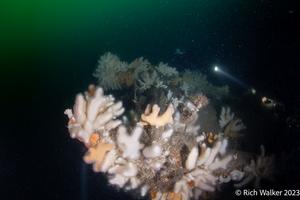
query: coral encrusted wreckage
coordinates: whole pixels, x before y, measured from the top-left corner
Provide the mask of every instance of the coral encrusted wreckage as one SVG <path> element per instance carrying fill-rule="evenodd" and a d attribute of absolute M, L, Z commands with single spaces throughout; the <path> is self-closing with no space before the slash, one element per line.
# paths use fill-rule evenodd
<path fill-rule="evenodd" d="M 173 86 L 178 81 L 182 81 L 176 69 L 162 63 L 153 69 L 149 63 L 142 58 L 134 60 L 132 64 L 123 63 L 115 56 L 109 53 L 101 57 L 100 66 L 95 73 L 101 76 L 107 76 L 108 80 L 101 79 L 100 83 L 107 89 L 119 89 L 126 86 L 136 85 L 136 90 L 146 90 L 153 87 L 162 92 L 155 103 L 152 98 L 148 105 L 139 105 L 144 109 L 140 111 L 125 110 L 123 104 L 111 95 L 105 95 L 102 87 L 91 85 L 85 93 L 76 95 L 74 109 L 66 109 L 65 114 L 69 117 L 68 127 L 70 136 L 77 139 L 83 143 L 87 149 L 84 159 L 85 162 L 92 165 L 95 172 L 101 172 L 107 174 L 109 183 L 125 190 L 138 190 L 141 196 L 149 195 L 150 199 L 177 200 L 198 199 L 220 190 L 222 185 L 231 182 L 238 188 L 254 181 L 257 186 L 261 178 L 266 178 L 270 175 L 273 159 L 265 155 L 263 146 L 261 155 L 246 161 L 237 150 L 230 148 L 230 140 L 245 128 L 241 120 L 235 117 L 229 108 L 223 108 L 219 120 L 219 132 L 203 132 L 198 122 L 202 120 L 197 116 L 210 102 L 202 91 L 187 96 L 188 91 L 178 92 Z M 120 76 L 109 77 L 113 70 Z M 136 91 L 133 97 L 135 101 L 139 100 Z M 135 117 L 130 117 L 128 113 L 134 113 Z M 163 79 L 164 75 L 173 79 Z"/>

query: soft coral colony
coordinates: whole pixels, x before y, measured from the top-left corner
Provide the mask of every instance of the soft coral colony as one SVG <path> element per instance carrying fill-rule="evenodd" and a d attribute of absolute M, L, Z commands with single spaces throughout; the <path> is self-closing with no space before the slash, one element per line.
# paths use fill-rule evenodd
<path fill-rule="evenodd" d="M 233 182 L 237 188 L 253 182 L 258 185 L 261 178 L 268 178 L 273 165 L 273 158 L 266 156 L 263 146 L 261 155 L 250 158 L 246 158 L 230 147 L 231 142 L 245 127 L 240 119 L 236 118 L 229 108 L 223 108 L 219 120 L 219 132 L 207 131 L 201 131 L 199 114 L 210 103 L 205 95 L 205 89 L 200 90 L 202 86 L 198 86 L 192 85 L 191 80 L 184 79 L 192 72 L 184 72 L 185 76 L 181 76 L 176 69 L 162 63 L 157 66 L 153 66 L 146 60 L 142 58 L 137 59 L 130 64 L 123 62 L 116 56 L 111 53 L 107 53 L 101 57 L 95 74 L 99 79 L 100 86 L 90 85 L 86 93 L 77 95 L 73 109 L 68 109 L 64 112 L 69 117 L 68 127 L 71 137 L 79 140 L 86 146 L 87 151 L 84 157 L 85 163 L 92 164 L 94 172 L 101 172 L 107 174 L 109 183 L 126 190 L 139 190 L 141 196 L 150 195 L 151 199 L 171 199 L 178 200 L 197 199 L 202 196 L 206 196 L 213 193 L 221 188 L 222 184 Z M 105 95 L 102 87 L 107 89 L 120 89 L 126 87 L 132 87 L 134 94 L 133 98 L 135 105 L 139 104 L 138 109 L 144 106 L 143 111 L 137 110 L 126 112 L 121 102 L 116 102 L 112 95 Z M 141 99 L 142 93 L 148 90 L 157 92 L 155 98 Z M 219 94 L 222 89 L 205 83 L 210 89 L 214 90 L 215 94 Z"/>

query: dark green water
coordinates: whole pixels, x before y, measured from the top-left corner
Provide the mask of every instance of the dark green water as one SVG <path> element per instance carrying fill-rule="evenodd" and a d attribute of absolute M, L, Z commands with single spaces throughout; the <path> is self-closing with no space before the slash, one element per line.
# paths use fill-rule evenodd
<path fill-rule="evenodd" d="M 197 67 L 208 70 L 216 63 L 227 67 L 229 71 L 242 80 L 262 90 L 285 98 L 280 87 L 287 88 L 293 85 L 292 81 L 295 68 L 295 38 L 297 34 L 294 30 L 294 8 L 292 4 L 257 0 L 249 1 L 230 0 L 226 1 L 201 1 L 193 0 L 157 1 L 152 1 L 12 1 L 5 3 L 1 7 L 1 21 L 2 27 L 1 36 L 2 46 L 1 50 L 4 60 L 2 69 L 11 76 L 2 83 L 7 86 L 16 86 L 20 83 L 25 84 L 30 88 L 35 86 L 38 81 L 46 80 L 47 85 L 55 85 L 68 84 L 59 81 L 65 81 L 67 76 L 76 80 L 72 84 L 80 79 L 87 80 L 94 69 L 98 56 L 107 51 L 112 51 L 125 60 L 131 60 L 136 57 L 143 56 L 155 63 L 159 61 L 169 62 L 176 48 L 184 49 L 191 55 L 190 63 Z M 287 80 L 282 82 L 282 66 L 290 66 L 283 72 Z"/>

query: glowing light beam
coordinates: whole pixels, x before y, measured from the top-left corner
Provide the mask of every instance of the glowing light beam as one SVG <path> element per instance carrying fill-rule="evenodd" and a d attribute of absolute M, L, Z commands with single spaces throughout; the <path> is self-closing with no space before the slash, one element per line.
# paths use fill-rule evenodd
<path fill-rule="evenodd" d="M 249 88 L 251 86 L 249 86 L 245 83 L 235 77 L 221 69 L 219 66 L 214 66 L 213 70 L 215 70 L 213 71 L 224 76 L 234 82 L 238 83 L 241 87 L 245 88 Z"/>

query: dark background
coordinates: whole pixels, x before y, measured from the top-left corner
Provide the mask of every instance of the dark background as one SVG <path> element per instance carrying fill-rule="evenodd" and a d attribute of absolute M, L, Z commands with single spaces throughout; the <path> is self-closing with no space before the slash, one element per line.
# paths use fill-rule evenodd
<path fill-rule="evenodd" d="M 174 1 L 91 1 L 13 1 L 1 4 L 1 48 L 1 97 L 0 180 L 0 199 L 124 199 L 130 196 L 107 185 L 105 177 L 92 172 L 91 168 L 83 163 L 84 148 L 76 141 L 69 138 L 66 126 L 67 120 L 62 111 L 72 106 L 76 93 L 84 91 L 89 84 L 96 82 L 92 76 L 98 57 L 106 51 L 114 52 L 124 60 L 130 61 L 142 55 L 153 63 L 161 61 L 168 62 L 177 67 L 199 69 L 207 73 L 209 80 L 216 84 L 228 84 L 233 92 L 233 99 L 229 105 L 238 110 L 248 128 L 247 139 L 243 141 L 244 150 L 259 153 L 259 144 L 265 144 L 268 153 L 274 153 L 277 157 L 277 180 L 267 186 L 279 188 L 296 188 L 299 183 L 298 161 L 297 156 L 299 152 L 299 129 L 293 126 L 289 128 L 288 117 L 299 121 L 300 100 L 299 91 L 300 67 L 298 62 L 299 44 L 299 9 L 293 1 L 250 0 L 246 1 L 237 0 L 221 1 L 174 0 Z M 210 70 L 216 63 L 247 85 L 255 88 L 258 92 L 256 96 L 248 96 L 245 89 L 223 77 L 219 77 Z M 284 107 L 276 111 L 266 111 L 259 106 L 260 97 L 265 95 L 282 102 Z M 176 59 L 174 52 L 177 47 L 186 52 L 185 56 Z M 234 195 L 230 189 L 226 197 L 230 199 Z"/>

